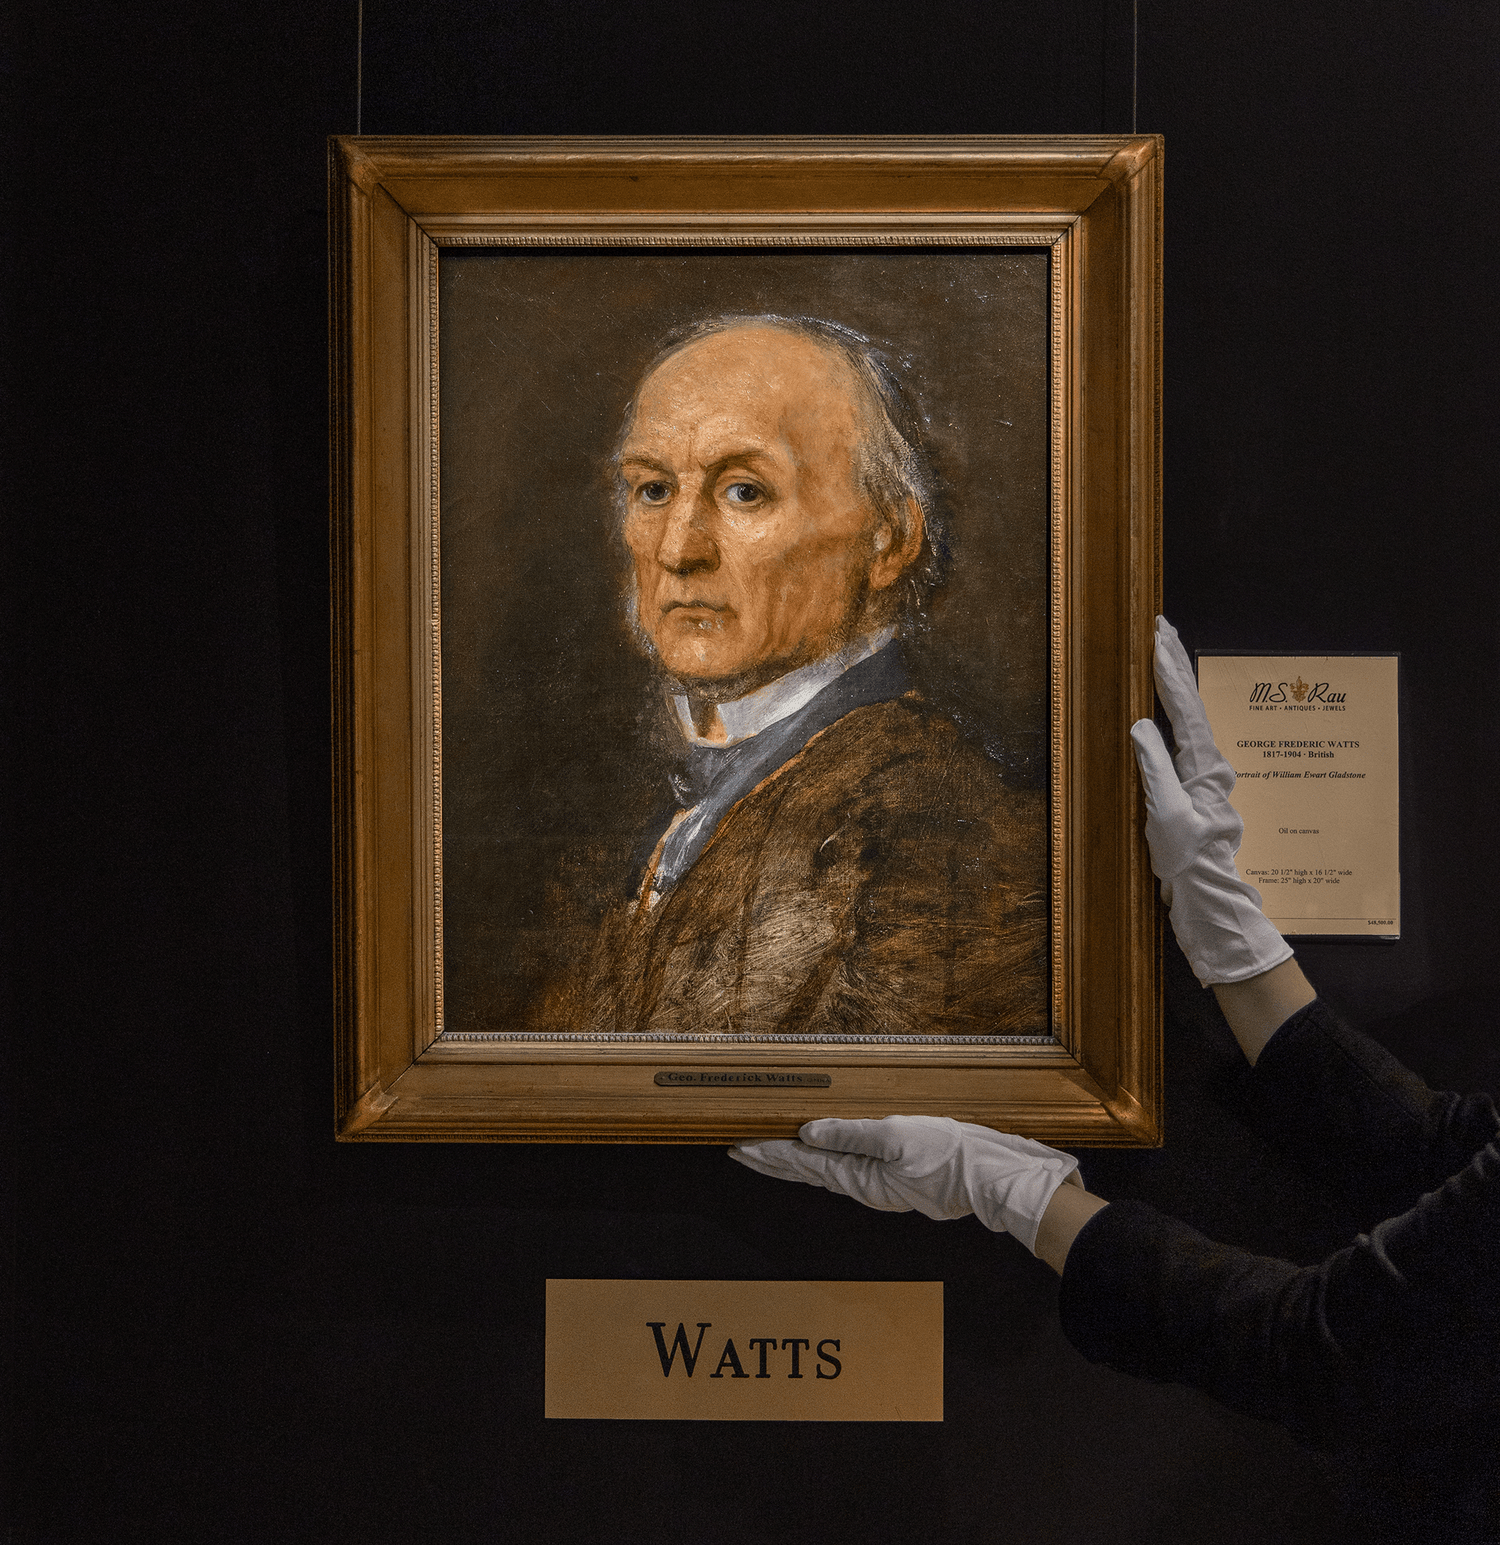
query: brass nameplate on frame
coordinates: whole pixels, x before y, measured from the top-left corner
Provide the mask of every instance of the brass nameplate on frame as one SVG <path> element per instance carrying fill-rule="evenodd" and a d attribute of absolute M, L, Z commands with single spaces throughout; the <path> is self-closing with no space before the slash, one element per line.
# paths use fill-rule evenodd
<path fill-rule="evenodd" d="M 831 1075 L 816 1073 L 770 1069 L 729 1069 L 721 1070 L 667 1069 L 655 1073 L 654 1084 L 664 1087 L 702 1087 L 829 1088 L 832 1082 Z"/>
<path fill-rule="evenodd" d="M 1237 863 L 1241 875 L 1260 890 L 1265 912 L 1282 934 L 1396 939 L 1400 935 L 1398 657 L 1394 655 L 1240 656 L 1203 654 L 1197 659 L 1199 686 L 1217 742 L 1237 774 L 1231 801 L 1246 823 Z"/>
<path fill-rule="evenodd" d="M 729 1421 L 941 1421 L 943 1417 L 943 1283 L 937 1282 L 598 1280 L 550 1279 L 546 1282 L 545 1413 L 546 1418 Z"/>

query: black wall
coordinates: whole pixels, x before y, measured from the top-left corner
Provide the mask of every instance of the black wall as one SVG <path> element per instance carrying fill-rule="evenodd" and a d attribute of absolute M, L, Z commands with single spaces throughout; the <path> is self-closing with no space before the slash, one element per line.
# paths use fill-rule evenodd
<path fill-rule="evenodd" d="M 971 1220 L 940 1226 L 751 1176 L 713 1149 L 335 1145 L 332 1140 L 326 561 L 324 135 L 355 128 L 355 4 L 29 4 L 13 22 L 9 364 L 13 836 L 8 1097 L 17 1204 L 17 1541 L 773 1541 L 1291 1541 L 1353 1537 L 1335 1481 L 1283 1435 L 1181 1388 L 1146 1386 L 1084 1364 L 1058 1334 L 1051 1273 Z M 1495 1086 L 1486 976 L 1495 940 L 1497 587 L 1493 245 L 1497 13 L 1490 3 L 1140 3 L 1139 127 L 1167 135 L 1166 605 L 1191 647 L 1401 650 L 1405 670 L 1404 937 L 1397 946 L 1308 947 L 1303 960 L 1329 997 L 1438 1083 Z M 363 129 L 380 133 L 1093 132 L 1131 127 L 1129 4 L 937 0 L 888 12 L 836 3 L 523 5 L 366 0 Z M 547 1276 L 944 1278 L 948 1285 L 948 1418 L 941 1427 L 551 1423 L 541 1420 L 542 1280 Z M 1145 1197 L 1236 1243 L 1315 1260 L 1341 1220 L 1238 1102 L 1227 1032 L 1174 956 L 1165 1150 L 1083 1159 L 1095 1190 Z"/>

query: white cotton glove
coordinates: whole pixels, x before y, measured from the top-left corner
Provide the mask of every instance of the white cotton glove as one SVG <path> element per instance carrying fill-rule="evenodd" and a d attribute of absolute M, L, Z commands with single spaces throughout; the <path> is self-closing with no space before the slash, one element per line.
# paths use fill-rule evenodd
<path fill-rule="evenodd" d="M 1145 788 L 1147 810 L 1146 835 L 1163 902 L 1170 908 L 1171 927 L 1196 976 L 1204 986 L 1237 982 L 1262 974 L 1292 956 L 1291 948 L 1262 912 L 1260 892 L 1239 877 L 1234 860 L 1243 835 L 1243 822 L 1227 800 L 1235 782 L 1234 772 L 1215 744 L 1190 662 L 1173 626 L 1158 616 L 1155 649 L 1156 688 L 1171 723 L 1178 749 L 1175 758 L 1169 755 L 1153 721 L 1139 720 L 1130 731 Z"/>
<path fill-rule="evenodd" d="M 1033 1253 L 1038 1226 L 1057 1186 L 1075 1177 L 1077 1160 L 1039 1142 L 946 1118 L 892 1115 L 880 1120 L 818 1119 L 801 1126 L 798 1141 L 772 1140 L 738 1145 L 729 1150 L 729 1157 L 765 1175 L 822 1186 L 882 1211 L 917 1211 L 942 1221 L 974 1214 L 992 1231 L 1011 1233 Z"/>

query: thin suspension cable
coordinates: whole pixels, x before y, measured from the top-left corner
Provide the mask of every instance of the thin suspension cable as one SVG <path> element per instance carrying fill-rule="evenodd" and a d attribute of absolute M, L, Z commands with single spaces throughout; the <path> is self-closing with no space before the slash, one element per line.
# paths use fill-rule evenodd
<path fill-rule="evenodd" d="M 363 0 L 358 0 L 357 9 L 357 56 L 356 79 L 356 134 L 362 133 L 362 75 L 363 53 Z"/>
<path fill-rule="evenodd" d="M 1132 134 L 1137 133 L 1138 70 L 1139 0 L 1133 0 L 1132 53 Z"/>

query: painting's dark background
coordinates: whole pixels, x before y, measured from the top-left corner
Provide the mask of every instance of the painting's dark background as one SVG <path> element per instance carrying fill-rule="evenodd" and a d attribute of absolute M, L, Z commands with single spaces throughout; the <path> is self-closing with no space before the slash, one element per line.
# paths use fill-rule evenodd
<path fill-rule="evenodd" d="M 9 518 L 13 800 L 7 1109 L 17 1193 L 15 1539 L 29 1541 L 774 1541 L 1291 1541 L 1340 1538 L 1331 1484 L 1285 1437 L 1181 1389 L 1146 1387 L 1084 1365 L 1058 1337 L 1048 1270 L 974 1225 L 884 1215 L 739 1170 L 714 1149 L 338 1146 L 332 1142 L 325 466 L 323 135 L 354 127 L 354 6 L 31 2 L 11 19 L 8 95 L 25 141 L 7 160 Z M 1492 1082 L 1498 575 L 1494 492 L 1496 8 L 1485 3 L 1205 5 L 1141 0 L 1139 126 L 1167 134 L 1165 601 L 1190 646 L 1402 651 L 1407 691 L 1404 781 L 1405 938 L 1395 947 L 1308 947 L 1303 959 L 1331 998 L 1441 1083 Z M 1034 0 L 876 8 L 773 0 L 594 7 L 367 0 L 364 128 L 380 132 L 1078 131 L 1129 127 L 1128 6 Z M 545 1276 L 940 1277 L 948 1281 L 948 1421 L 933 1427 L 546 1425 L 541 1419 L 542 1280 Z M 1222 1092 L 1223 1036 L 1175 966 L 1165 1150 L 1084 1160 L 1103 1194 L 1147 1196 L 1225 1238 L 1305 1257 L 1321 1249 L 1319 1177 L 1299 1174 Z"/>
<path fill-rule="evenodd" d="M 440 347 L 443 762 L 444 1016 L 448 1030 L 524 1030 L 540 983 L 576 969 L 605 905 L 619 898 L 646 823 L 659 807 L 665 778 L 662 696 L 625 622 L 610 462 L 626 403 L 664 338 L 708 317 L 729 313 L 824 317 L 874 340 L 921 409 L 953 570 L 911 626 L 907 653 L 927 694 L 974 729 L 1017 786 L 1047 787 L 1049 253 L 1045 250 L 812 251 L 445 251 L 440 256 Z"/>

